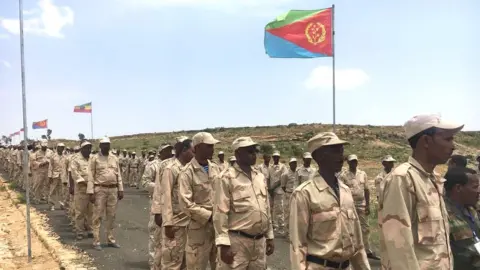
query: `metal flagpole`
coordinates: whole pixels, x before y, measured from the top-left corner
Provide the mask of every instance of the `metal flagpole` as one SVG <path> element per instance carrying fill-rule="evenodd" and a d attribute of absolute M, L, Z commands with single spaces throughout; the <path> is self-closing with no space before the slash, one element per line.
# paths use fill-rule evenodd
<path fill-rule="evenodd" d="M 25 70 L 24 47 L 23 15 L 23 0 L 19 0 L 19 16 L 20 38 L 20 45 L 21 67 L 22 93 L 23 118 L 24 138 L 23 165 L 23 176 L 25 180 L 26 190 L 26 212 L 27 234 L 27 247 L 28 261 L 30 264 L 32 259 L 31 242 L 30 214 L 30 187 L 28 173 L 28 156 L 29 156 L 27 144 L 28 136 L 27 122 L 26 103 L 26 89 Z"/>
<path fill-rule="evenodd" d="M 90 113 L 91 117 L 91 136 L 92 144 L 94 139 L 93 126 L 93 102 L 91 102 L 91 106 L 92 110 Z"/>
<path fill-rule="evenodd" d="M 335 81 L 335 39 L 334 20 L 334 15 L 335 5 L 332 5 L 332 17 L 331 15 L 332 20 L 331 24 L 332 28 L 332 82 L 333 102 L 333 132 L 335 132 L 336 122 L 336 100 Z"/>

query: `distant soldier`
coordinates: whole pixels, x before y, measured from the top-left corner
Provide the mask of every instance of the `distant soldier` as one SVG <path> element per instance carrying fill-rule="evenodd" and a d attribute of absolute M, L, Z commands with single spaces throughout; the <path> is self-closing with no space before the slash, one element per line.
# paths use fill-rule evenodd
<path fill-rule="evenodd" d="M 185 167 L 180 174 L 178 181 L 179 183 L 179 200 L 181 209 L 191 220 L 187 234 L 186 257 L 187 270 L 206 270 L 209 261 L 211 270 L 216 270 L 216 260 L 215 233 L 212 221 L 213 201 L 214 194 L 213 189 L 214 181 L 218 176 L 219 170 L 215 163 L 210 162 L 214 152 L 214 145 L 219 142 L 210 133 L 204 132 L 199 132 L 192 137 L 193 145 L 195 152 L 195 156 Z"/>
<path fill-rule="evenodd" d="M 122 150 L 122 154 L 119 158 L 119 163 L 121 171 L 122 180 L 127 184 L 129 183 L 129 170 L 128 172 L 129 159 L 127 156 L 127 150 L 125 149 Z"/>
<path fill-rule="evenodd" d="M 466 168 L 468 162 L 466 157 L 465 156 L 456 154 L 457 155 L 452 155 L 448 162 L 448 169 L 456 167 Z"/>
<path fill-rule="evenodd" d="M 67 175 L 66 166 L 66 157 L 62 154 L 65 147 L 64 143 L 58 143 L 56 149 L 56 153 L 50 157 L 48 173 L 49 183 L 50 183 L 48 201 L 51 206 L 51 210 L 54 211 L 56 205 L 60 205 L 63 182 L 66 182 Z"/>
<path fill-rule="evenodd" d="M 316 169 L 311 166 L 312 157 L 310 152 L 305 152 L 303 155 L 303 165 L 297 170 L 299 182 L 298 185 L 302 184 L 302 183 L 312 179 L 316 172 Z"/>
<path fill-rule="evenodd" d="M 138 182 L 139 174 L 139 169 L 141 165 L 141 160 L 136 157 L 136 152 L 132 152 L 131 155 L 131 157 L 129 161 L 129 183 L 128 183 L 130 187 L 136 187 Z"/>
<path fill-rule="evenodd" d="M 480 177 L 476 174 L 475 170 L 468 168 L 456 167 L 448 170 L 445 176 L 446 180 L 445 185 L 445 202 L 448 215 L 450 234 L 450 240 L 454 265 L 453 269 L 470 270 L 480 270 L 480 221 L 475 208 L 479 195 L 479 183 Z"/>
<path fill-rule="evenodd" d="M 273 225 L 274 231 L 280 235 L 285 235 L 285 230 L 284 205 L 284 192 L 281 187 L 281 175 L 287 171 L 287 167 L 282 163 L 280 163 L 280 151 L 274 151 L 273 156 L 274 163 L 270 168 L 268 173 L 269 177 L 267 181 L 268 190 L 273 202 L 272 209 Z"/>
<path fill-rule="evenodd" d="M 141 157 L 139 157 L 140 161 L 139 168 L 138 180 L 137 185 L 137 189 L 139 189 L 141 187 L 142 183 L 142 177 L 145 171 L 145 168 L 148 161 L 148 157 L 146 152 L 147 151 L 143 150 L 141 152 Z"/>
<path fill-rule="evenodd" d="M 274 237 L 269 206 L 268 193 L 263 174 L 252 167 L 256 164 L 257 144 L 249 137 L 239 137 L 231 144 L 237 160 L 237 164 L 224 170 L 215 182 L 215 193 L 213 219 L 216 235 L 216 245 L 220 251 L 217 264 L 218 269 L 266 269 L 266 255 L 271 255 L 274 251 Z"/>
<path fill-rule="evenodd" d="M 382 163 L 383 169 L 376 177 L 375 179 L 375 183 L 377 198 L 377 202 L 381 192 L 381 184 L 389 173 L 390 173 L 394 166 L 395 161 L 396 161 L 391 155 L 387 155 L 382 159 Z"/>
<path fill-rule="evenodd" d="M 288 237 L 289 231 L 289 222 L 288 224 L 289 219 L 290 207 L 289 203 L 290 201 L 291 195 L 294 190 L 298 185 L 299 179 L 298 181 L 297 162 L 297 158 L 291 158 L 289 162 L 289 169 L 284 172 L 281 176 L 281 186 L 284 193 L 284 198 L 283 211 L 285 218 L 286 223 L 285 226 L 285 234 L 282 236 Z"/>
<path fill-rule="evenodd" d="M 339 179 L 350 188 L 354 199 L 358 216 L 359 217 L 362 230 L 363 243 L 368 256 L 366 257 L 377 260 L 381 259 L 377 257 L 370 248 L 370 226 L 368 220 L 368 215 L 370 215 L 370 194 L 369 185 L 366 173 L 358 168 L 358 157 L 355 155 L 350 155 L 347 157 L 348 169 L 341 172 L 339 176 Z"/>
<path fill-rule="evenodd" d="M 269 154 L 265 153 L 263 155 L 263 162 L 260 164 L 256 166 L 256 169 L 261 172 L 264 176 L 265 184 L 267 185 L 268 174 L 270 166 L 271 157 Z"/>
<path fill-rule="evenodd" d="M 187 139 L 175 143 L 176 157 L 165 167 L 162 176 L 161 188 L 163 193 L 163 204 L 162 219 L 163 223 L 162 248 L 162 269 L 177 270 L 184 269 L 186 265 L 184 253 L 187 239 L 187 227 L 190 221 L 189 217 L 185 213 L 180 210 L 179 201 L 179 186 L 178 179 L 182 169 L 193 157 L 193 153 L 192 140 Z"/>
<path fill-rule="evenodd" d="M 92 222 L 93 240 L 93 247 L 97 250 L 101 250 L 100 239 L 100 227 L 103 215 L 105 214 L 106 220 L 105 227 L 107 239 L 107 246 L 117 248 L 121 247 L 116 241 L 114 235 L 114 224 L 117 205 L 118 201 L 123 199 L 124 193 L 119 163 L 117 157 L 110 153 L 110 140 L 107 136 L 100 140 L 100 153 L 94 156 L 90 159 L 87 189 L 86 193 L 90 196 L 90 202 L 94 204 L 94 209 Z"/>
<path fill-rule="evenodd" d="M 74 199 L 75 231 L 77 240 L 82 240 L 85 236 L 84 232 L 87 232 L 88 236 L 93 236 L 92 228 L 93 205 L 90 201 L 89 195 L 87 193 L 87 185 L 89 170 L 89 161 L 92 147 L 91 143 L 87 141 L 83 141 L 80 147 L 80 151 L 75 158 L 72 159 L 71 166 L 71 173 L 74 184 Z"/>
<path fill-rule="evenodd" d="M 228 166 L 228 165 L 225 161 L 225 159 L 224 161 L 225 156 L 223 151 L 219 151 L 218 156 L 217 156 L 219 160 L 216 163 L 220 171 L 221 171 L 225 170 Z"/>
<path fill-rule="evenodd" d="M 417 115 L 405 123 L 404 128 L 409 143 L 413 150 L 413 154 L 406 163 L 399 165 L 388 175 L 381 185 L 382 192 L 379 201 L 381 227 L 380 238 L 380 244 L 385 252 L 381 254 L 382 266 L 387 269 L 399 269 L 412 270 L 423 269 L 450 270 L 453 266 L 453 261 L 449 239 L 449 233 L 448 216 L 439 183 L 443 182 L 442 177 L 433 171 L 437 165 L 446 163 L 454 151 L 454 135 L 461 130 L 464 126 L 446 122 L 438 114 Z"/>
<path fill-rule="evenodd" d="M 47 196 L 45 186 L 47 186 L 49 182 L 48 176 L 49 160 L 53 153 L 52 151 L 48 149 L 48 142 L 44 139 L 39 146 L 42 148 L 35 152 L 34 156 L 32 157 L 33 161 L 33 166 L 34 170 L 32 172 L 34 175 L 34 180 L 35 178 L 33 189 L 33 196 L 36 203 L 40 203 L 40 200 L 45 200 Z"/>
<path fill-rule="evenodd" d="M 236 164 L 236 160 L 235 156 L 231 156 L 229 159 L 229 164 L 230 166 L 234 166 L 235 162 Z"/>
<path fill-rule="evenodd" d="M 291 265 L 290 269 L 297 270 L 316 269 L 320 270 L 341 269 L 356 269 L 368 270 L 370 267 L 362 241 L 361 227 L 351 191 L 343 182 L 338 180 L 336 176 L 341 170 L 343 165 L 344 145 L 349 143 L 339 139 L 333 132 L 322 132 L 307 141 L 308 150 L 320 168 L 311 181 L 307 181 L 296 188 L 292 195 L 290 203 L 290 253 Z"/>

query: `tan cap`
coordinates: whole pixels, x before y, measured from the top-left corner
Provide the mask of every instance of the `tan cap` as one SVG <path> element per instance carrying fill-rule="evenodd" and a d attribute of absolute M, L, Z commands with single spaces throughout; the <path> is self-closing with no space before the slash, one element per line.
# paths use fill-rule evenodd
<path fill-rule="evenodd" d="M 406 122 L 404 125 L 405 132 L 407 139 L 409 139 L 421 132 L 433 127 L 441 129 L 450 130 L 454 131 L 456 133 L 463 129 L 464 125 L 460 125 L 449 121 L 443 120 L 439 114 L 424 114 L 415 116 Z"/>
<path fill-rule="evenodd" d="M 80 148 L 82 148 L 88 145 L 92 145 L 91 144 L 89 141 L 85 141 L 81 143 L 83 144 L 80 145 Z"/>
<path fill-rule="evenodd" d="M 236 161 L 236 157 L 235 156 L 231 156 L 229 159 L 229 161 Z"/>
<path fill-rule="evenodd" d="M 192 137 L 193 144 L 194 148 L 195 146 L 204 143 L 202 144 L 207 144 L 212 145 L 217 144 L 219 141 L 214 138 L 213 135 L 207 132 L 199 132 Z"/>
<path fill-rule="evenodd" d="M 303 158 L 306 159 L 312 159 L 311 153 L 310 152 L 306 152 L 303 154 Z"/>
<path fill-rule="evenodd" d="M 108 144 L 106 143 L 110 144 L 111 143 L 109 138 L 108 137 L 104 137 L 100 140 L 100 144 Z"/>
<path fill-rule="evenodd" d="M 296 162 L 297 162 L 297 159 L 295 158 L 291 158 L 289 161 L 289 163 Z"/>
<path fill-rule="evenodd" d="M 280 152 L 278 151 L 274 151 L 272 155 L 273 156 L 280 156 Z"/>
<path fill-rule="evenodd" d="M 219 150 L 218 155 L 224 155 L 224 152 L 222 151 L 220 151 Z"/>
<path fill-rule="evenodd" d="M 131 152 L 132 155 L 136 155 L 136 152 Z"/>
<path fill-rule="evenodd" d="M 187 136 L 180 136 L 175 138 L 176 142 L 177 143 L 181 143 L 186 140 L 189 139 Z"/>
<path fill-rule="evenodd" d="M 173 147 L 171 144 L 165 143 L 163 144 L 159 147 L 159 151 L 164 151 L 162 150 L 169 148 L 170 147 L 174 148 Z"/>
<path fill-rule="evenodd" d="M 358 160 L 358 159 L 357 155 L 352 154 L 348 156 L 347 159 L 348 161 L 357 160 Z"/>
<path fill-rule="evenodd" d="M 154 158 L 156 156 L 152 155 L 149 155 L 148 158 Z"/>
<path fill-rule="evenodd" d="M 59 143 L 58 142 L 57 147 L 65 147 L 64 143 Z"/>
<path fill-rule="evenodd" d="M 236 139 L 235 139 L 232 144 L 232 147 L 234 151 L 240 148 L 248 147 L 257 145 L 257 143 L 252 140 L 251 137 L 240 137 Z"/>
<path fill-rule="evenodd" d="M 43 139 L 43 140 L 40 141 L 40 146 L 43 147 L 48 147 L 48 141 Z"/>
<path fill-rule="evenodd" d="M 342 145 L 349 144 L 348 142 L 343 140 L 339 139 L 335 133 L 331 132 L 323 132 L 316 135 L 307 141 L 307 144 L 308 152 L 312 153 L 319 148 L 324 146 L 337 145 Z"/>
<path fill-rule="evenodd" d="M 74 146 L 73 150 L 76 151 L 80 150 L 80 147 L 78 146 Z"/>
<path fill-rule="evenodd" d="M 386 155 L 382 160 L 382 162 L 392 162 L 397 161 L 390 155 Z"/>

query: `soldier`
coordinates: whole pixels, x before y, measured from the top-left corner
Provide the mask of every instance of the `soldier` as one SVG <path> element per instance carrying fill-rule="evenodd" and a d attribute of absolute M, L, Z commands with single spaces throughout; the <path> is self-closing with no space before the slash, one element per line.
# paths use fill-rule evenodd
<path fill-rule="evenodd" d="M 280 163 L 280 151 L 274 151 L 273 156 L 274 163 L 270 168 L 268 173 L 269 177 L 267 181 L 268 190 L 273 202 L 272 205 L 273 211 L 272 209 L 273 225 L 274 231 L 280 235 L 285 235 L 285 222 L 283 209 L 284 199 L 284 193 L 281 187 L 281 175 L 287 171 L 287 167 L 282 163 Z"/>
<path fill-rule="evenodd" d="M 297 170 L 299 183 L 297 184 L 302 184 L 302 183 L 312 179 L 316 172 L 315 167 L 314 169 L 311 165 L 312 158 L 311 153 L 307 152 L 306 151 L 303 155 L 303 165 Z"/>
<path fill-rule="evenodd" d="M 281 186 L 284 193 L 284 197 L 283 212 L 285 216 L 285 220 L 286 222 L 285 227 L 286 227 L 284 236 L 288 238 L 289 228 L 289 216 L 290 208 L 289 204 L 292 192 L 298 185 L 299 179 L 298 181 L 297 162 L 297 158 L 291 158 L 289 162 L 289 169 L 282 174 L 281 179 Z"/>
<path fill-rule="evenodd" d="M 221 171 L 225 170 L 228 166 L 229 165 L 225 162 L 224 158 L 225 156 L 223 151 L 219 151 L 218 155 L 218 159 L 220 159 L 216 163 L 220 171 Z"/>
<path fill-rule="evenodd" d="M 475 209 L 479 194 L 479 177 L 473 169 L 468 168 L 456 167 L 448 170 L 445 176 L 446 180 L 445 185 L 445 203 L 448 214 L 450 233 L 450 241 L 452 250 L 454 266 L 453 269 L 472 270 L 476 270 L 480 269 L 480 221 L 477 213 Z"/>
<path fill-rule="evenodd" d="M 185 167 L 180 174 L 178 181 L 179 185 L 179 201 L 181 210 L 191 219 L 187 234 L 186 257 L 187 270 L 206 270 L 208 262 L 210 262 L 210 269 L 215 270 L 216 264 L 215 232 L 213 226 L 212 220 L 213 200 L 213 189 L 214 179 L 218 178 L 219 170 L 215 163 L 210 162 L 214 152 L 214 145 L 219 142 L 210 133 L 204 132 L 199 132 L 193 136 L 192 140 L 195 151 L 195 156 Z"/>
<path fill-rule="evenodd" d="M 140 159 L 136 158 L 136 152 L 132 152 L 131 155 L 131 157 L 129 161 L 129 186 L 132 187 L 137 187 L 137 184 L 139 176 L 138 175 L 141 162 Z"/>
<path fill-rule="evenodd" d="M 75 158 L 79 157 L 80 147 L 76 145 L 73 149 L 74 153 L 70 156 L 69 160 L 68 175 L 68 180 L 69 200 L 69 207 L 68 214 L 70 218 L 71 222 L 71 224 L 75 230 L 76 226 L 75 225 L 75 216 L 74 189 L 75 185 L 76 185 L 73 179 L 72 172 L 71 167 L 72 169 L 72 164 Z"/>
<path fill-rule="evenodd" d="M 141 157 L 139 157 L 140 162 L 139 167 L 139 172 L 138 176 L 137 189 L 139 189 L 142 184 L 142 177 L 145 171 L 145 168 L 148 161 L 148 156 L 147 158 L 146 152 L 147 151 L 143 150 L 141 152 Z"/>
<path fill-rule="evenodd" d="M 221 249 L 217 265 L 218 269 L 266 269 L 266 255 L 270 255 L 274 252 L 273 234 L 267 189 L 264 179 L 264 175 L 253 167 L 256 162 L 257 144 L 249 137 L 240 137 L 231 144 L 238 163 L 222 172 L 215 182 L 215 191 L 213 220 L 217 237 L 214 243 Z"/>
<path fill-rule="evenodd" d="M 477 165 L 477 169 L 476 167 L 477 174 L 480 174 L 480 153 L 479 154 L 478 153 L 476 157 Z"/>
<path fill-rule="evenodd" d="M 404 124 L 407 139 L 413 150 L 412 156 L 404 163 L 395 168 L 386 178 L 381 185 L 382 192 L 379 197 L 380 222 L 380 245 L 385 252 L 381 255 L 383 267 L 387 269 L 403 269 L 407 270 L 428 269 L 447 270 L 453 267 L 452 255 L 449 240 L 449 231 L 447 214 L 441 192 L 438 183 L 442 182 L 441 177 L 433 170 L 437 165 L 446 163 L 454 151 L 454 135 L 461 130 L 464 126 L 446 122 L 439 115 L 431 114 L 415 116 Z"/>
<path fill-rule="evenodd" d="M 122 180 L 128 185 L 129 181 L 128 183 L 129 172 L 128 170 L 129 160 L 127 156 L 127 150 L 123 148 L 122 153 L 123 155 L 119 157 L 119 161 L 121 172 Z"/>
<path fill-rule="evenodd" d="M 229 164 L 230 166 L 234 166 L 234 165 L 236 162 L 236 157 L 235 156 L 231 156 L 229 159 Z"/>
<path fill-rule="evenodd" d="M 308 149 L 319 168 L 313 179 L 305 182 L 296 188 L 292 195 L 290 203 L 290 246 L 291 270 L 297 270 L 316 269 L 320 270 L 339 269 L 349 269 L 350 264 L 353 270 L 370 268 L 362 240 L 361 227 L 351 191 L 345 184 L 335 176 L 341 171 L 344 161 L 343 157 L 344 145 L 349 143 L 341 140 L 333 132 L 322 132 L 307 141 Z"/>
<path fill-rule="evenodd" d="M 94 249 L 101 250 L 100 239 L 100 228 L 102 216 L 105 212 L 106 222 L 105 227 L 107 238 L 107 246 L 117 248 L 121 247 L 116 241 L 113 233 L 116 209 L 118 201 L 123 199 L 123 185 L 121 175 L 120 166 L 118 160 L 114 155 L 110 153 L 110 140 L 107 136 L 100 140 L 99 148 L 101 152 L 90 159 L 90 163 L 87 187 L 87 194 L 89 194 L 90 202 L 94 204 L 94 210 L 92 222 L 93 237 L 93 245 Z"/>
<path fill-rule="evenodd" d="M 52 151 L 48 149 L 48 142 L 45 140 L 43 140 L 40 145 L 41 149 L 35 152 L 34 156 L 32 157 L 33 161 L 33 168 L 35 168 L 32 173 L 34 174 L 34 178 L 35 180 L 33 188 L 33 195 L 35 203 L 39 203 L 41 200 L 45 200 L 47 196 L 46 194 L 45 187 L 48 183 L 48 176 L 49 160 L 52 154 Z"/>
<path fill-rule="evenodd" d="M 373 259 L 377 260 L 381 259 L 377 257 L 370 248 L 370 228 L 368 220 L 368 216 L 370 213 L 370 195 L 369 186 L 366 173 L 358 168 L 358 157 L 355 155 L 349 155 L 347 159 L 348 166 L 348 170 L 342 171 L 339 176 L 339 180 L 340 180 L 349 187 L 352 193 L 355 202 L 357 214 L 360 219 L 360 222 L 362 229 L 363 244 L 367 253 L 367 257 Z"/>
<path fill-rule="evenodd" d="M 48 201 L 51 206 L 51 211 L 55 211 L 55 206 L 56 204 L 60 205 L 62 187 L 62 183 L 66 182 L 66 159 L 63 153 L 65 146 L 63 143 L 58 143 L 56 149 L 56 153 L 51 156 L 49 163 L 48 176 L 50 185 L 49 190 Z"/>
<path fill-rule="evenodd" d="M 375 184 L 377 196 L 377 200 L 378 202 L 379 195 L 381 192 L 380 188 L 382 183 L 386 176 L 386 175 L 390 173 L 394 166 L 394 164 L 396 160 L 390 155 L 386 155 L 382 160 L 382 162 L 383 170 L 376 176 L 375 180 Z"/>
<path fill-rule="evenodd" d="M 162 212 L 163 230 L 162 239 L 162 269 L 177 270 L 184 269 L 186 265 L 185 263 L 184 254 L 187 238 L 187 227 L 189 223 L 189 218 L 185 213 L 180 210 L 179 201 L 179 191 L 178 178 L 181 170 L 193 157 L 193 153 L 192 140 L 186 139 L 175 144 L 176 156 L 165 168 L 163 172 L 161 185 L 162 187 L 164 208 Z"/>
<path fill-rule="evenodd" d="M 84 232 L 86 231 L 89 237 L 93 236 L 91 230 L 92 225 L 93 205 L 90 201 L 89 195 L 87 193 L 87 184 L 89 172 L 89 161 L 92 147 L 91 143 L 87 141 L 83 141 L 80 147 L 80 153 L 71 161 L 71 173 L 74 184 L 74 203 L 75 207 L 74 211 L 75 217 L 75 231 L 77 240 L 81 240 L 85 237 Z"/>
<path fill-rule="evenodd" d="M 454 156 L 453 154 L 448 162 L 448 169 L 456 167 L 466 168 L 468 162 L 466 157 L 461 155 L 455 154 Z"/>

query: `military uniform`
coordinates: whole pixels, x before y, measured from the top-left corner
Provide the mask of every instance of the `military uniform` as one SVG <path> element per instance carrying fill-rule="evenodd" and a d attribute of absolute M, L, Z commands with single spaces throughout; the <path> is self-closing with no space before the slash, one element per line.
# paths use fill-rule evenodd
<path fill-rule="evenodd" d="M 289 168 L 282 174 L 281 179 L 281 186 L 283 190 L 284 188 L 284 196 L 283 211 L 286 223 L 285 226 L 285 235 L 288 235 L 289 229 L 289 224 L 290 206 L 289 202 L 290 202 L 291 195 L 294 190 L 298 185 L 299 181 L 298 172 L 297 170 L 293 171 Z M 298 161 L 294 157 L 289 161 L 291 162 L 289 163 Z"/>
<path fill-rule="evenodd" d="M 144 172 L 142 176 L 142 188 L 149 192 L 150 202 L 150 209 L 152 205 L 152 201 L 155 185 L 155 181 L 158 164 L 157 160 L 153 159 L 155 160 L 149 161 L 147 160 L 148 163 L 146 164 Z M 148 246 L 149 264 L 152 270 L 154 269 L 155 248 L 156 248 L 155 236 L 159 227 L 155 223 L 154 214 L 150 213 L 150 216 L 148 226 L 149 239 L 148 240 Z M 149 158 L 154 156 L 150 154 Z"/>
<path fill-rule="evenodd" d="M 51 204 L 52 210 L 54 210 L 56 205 L 60 204 L 61 200 L 61 195 L 63 183 L 65 182 L 67 177 L 66 164 L 66 157 L 62 154 L 55 153 L 51 156 L 49 164 L 48 177 L 50 180 L 50 184 L 48 200 L 49 204 Z M 62 144 L 58 144 L 57 147 L 64 145 Z"/>
<path fill-rule="evenodd" d="M 32 172 L 34 180 L 33 191 L 33 197 L 37 202 L 47 197 L 46 187 L 48 187 L 49 180 L 48 177 L 49 160 L 53 153 L 50 149 L 46 148 L 48 149 L 44 151 L 40 149 L 35 152 L 32 158 L 33 160 L 33 166 L 34 170 Z M 42 142 L 42 146 L 46 146 L 47 141 Z"/>
<path fill-rule="evenodd" d="M 140 159 L 136 157 L 132 157 L 129 161 L 129 166 L 128 164 L 129 170 L 129 183 L 128 183 L 130 187 L 136 187 L 139 181 L 139 170 L 141 166 L 141 161 Z M 131 153 L 134 154 L 135 152 Z"/>
<path fill-rule="evenodd" d="M 273 227 L 275 231 L 281 235 L 285 234 L 285 228 L 284 230 L 285 225 L 284 208 L 284 192 L 281 187 L 281 175 L 287 171 L 287 167 L 281 163 L 273 164 L 269 169 L 268 175 L 269 179 L 268 181 L 270 190 L 274 188 L 272 196 L 273 196 L 272 201 L 272 208 Z M 279 157 L 279 153 L 274 153 L 273 156 L 278 155 Z"/>

